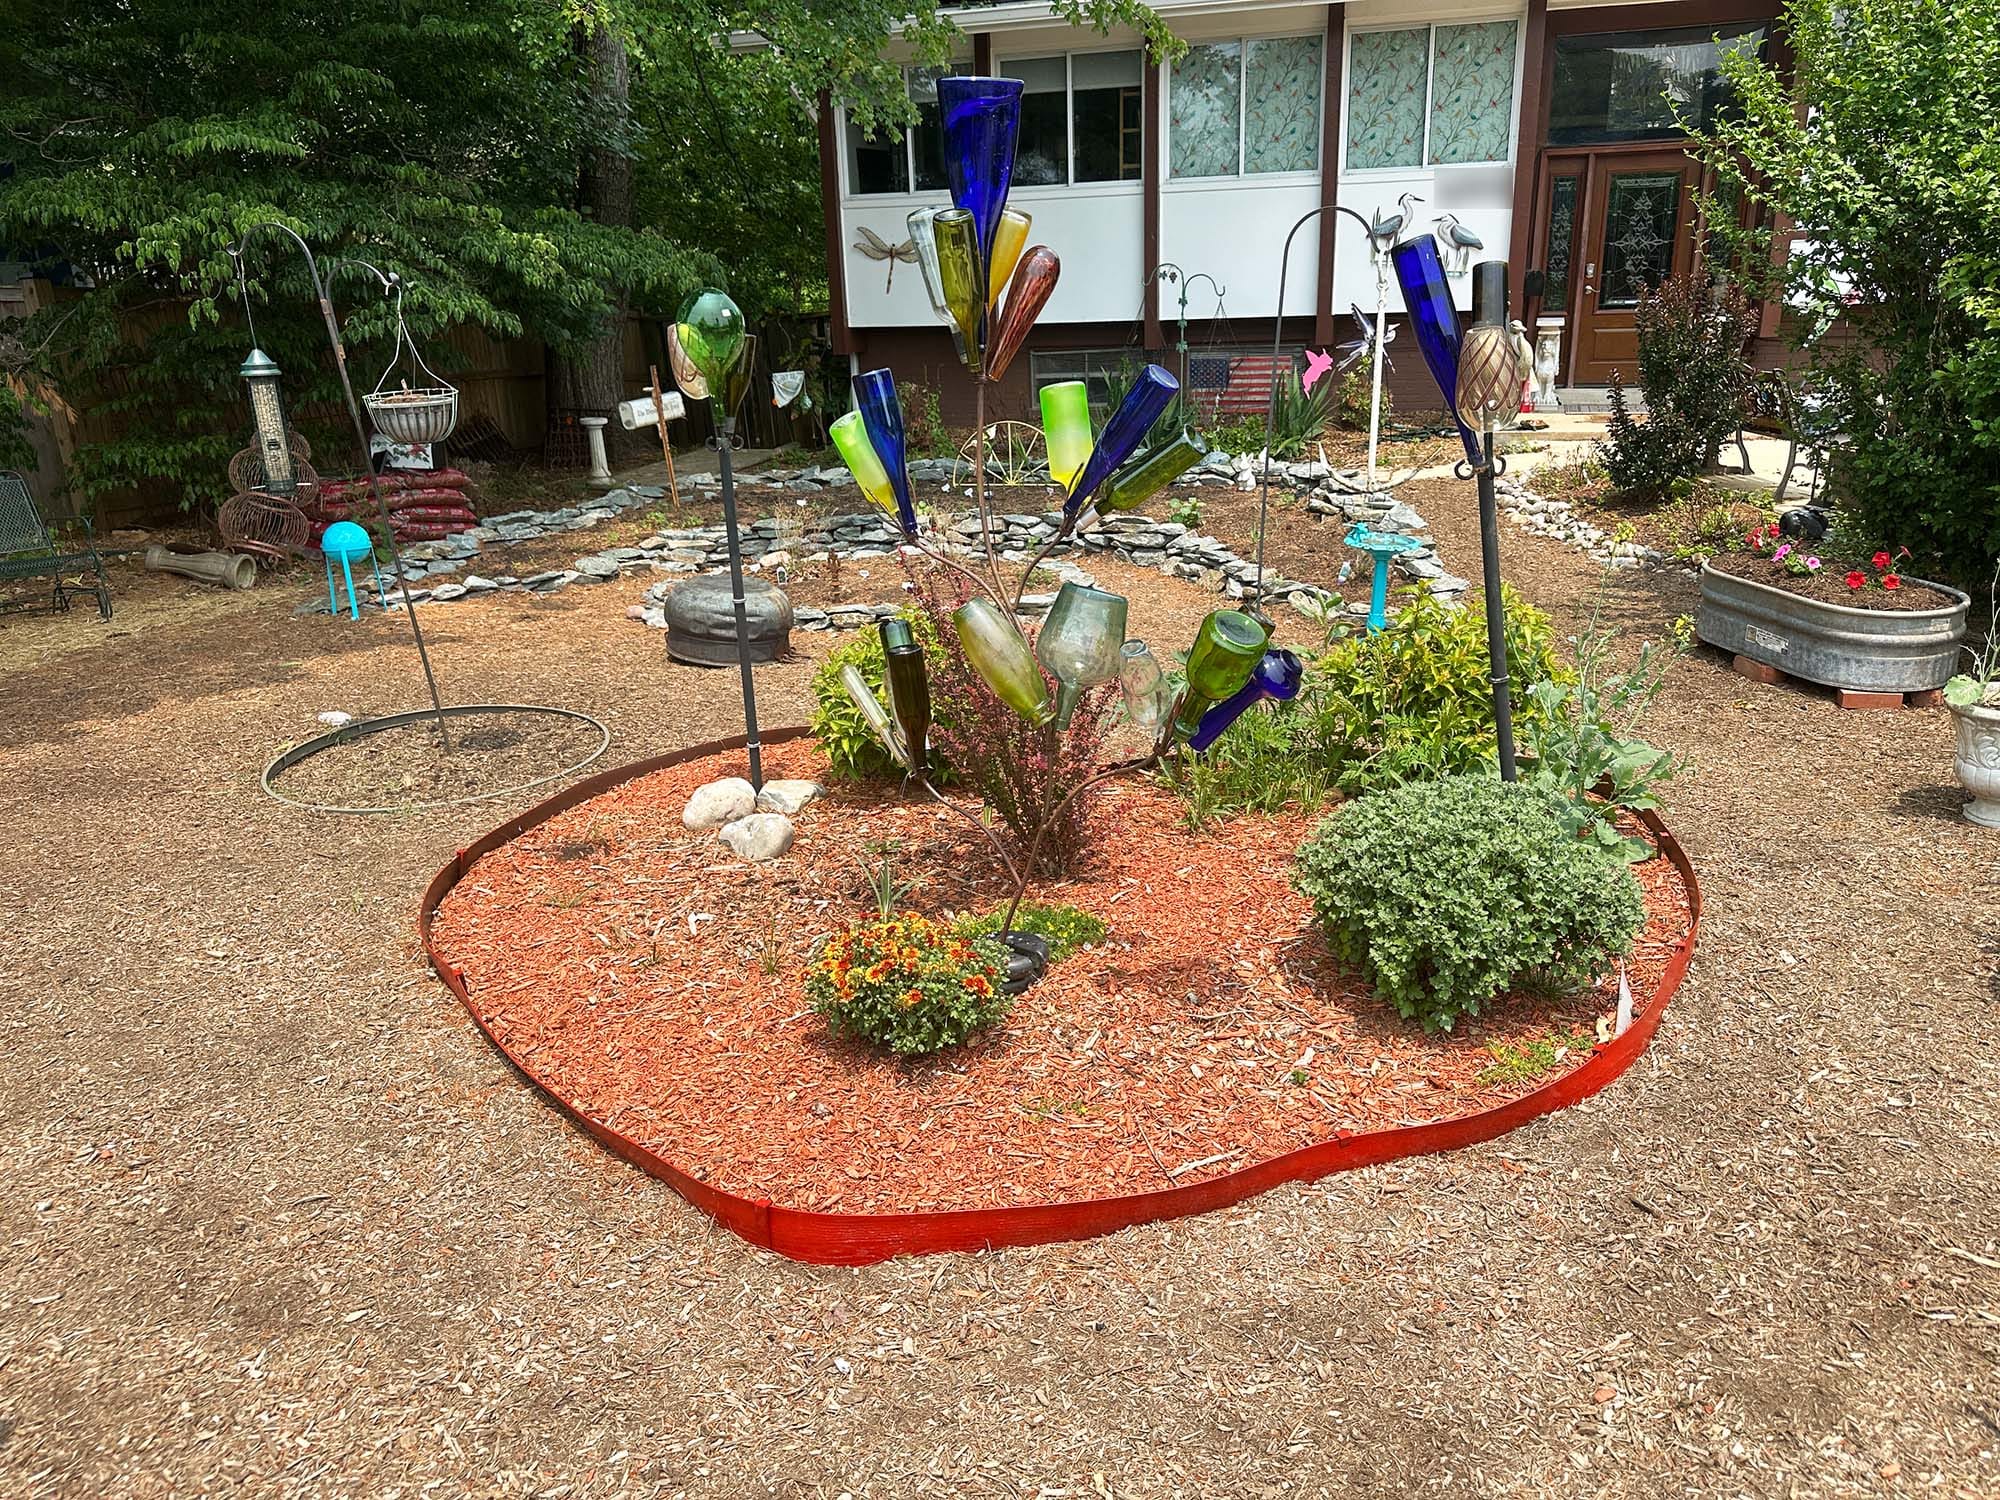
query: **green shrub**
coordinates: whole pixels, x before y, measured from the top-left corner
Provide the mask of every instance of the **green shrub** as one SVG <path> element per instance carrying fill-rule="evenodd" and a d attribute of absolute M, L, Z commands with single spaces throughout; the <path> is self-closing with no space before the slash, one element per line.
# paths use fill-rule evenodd
<path fill-rule="evenodd" d="M 1360 972 L 1404 1017 L 1419 1020 L 1427 1030 L 1450 1030 L 1460 1015 L 1475 1015 L 1495 997 L 1520 986 L 1569 991 L 1593 980 L 1614 957 L 1628 952 L 1645 916 L 1639 888 L 1629 869 L 1571 835 L 1543 792 L 1476 774 L 1384 791 L 1343 807 L 1327 819 L 1298 853 L 1293 884 L 1310 900 L 1334 954 Z"/>
<path fill-rule="evenodd" d="M 873 921 L 830 937 L 806 970 L 805 993 L 810 1006 L 836 1031 L 906 1055 L 926 1054 L 959 1043 L 1005 1014 L 1013 1000 L 1001 990 L 1007 959 L 995 938 L 969 937 L 913 912 Z"/>
<path fill-rule="evenodd" d="M 1071 906 L 1024 900 L 1016 913 L 1013 931 L 1041 936 L 1049 945 L 1051 964 L 1059 962 L 1081 947 L 1093 945 L 1103 940 L 1109 930 L 1107 922 L 1093 914 Z M 967 918 L 958 924 L 958 931 L 969 936 L 997 936 L 1005 910 L 997 910 L 983 915 Z"/>
<path fill-rule="evenodd" d="M 841 684 L 841 672 L 846 665 L 854 665 L 886 706 L 889 699 L 884 685 L 885 661 L 879 629 L 866 626 L 834 648 L 813 674 L 810 686 L 814 703 L 809 718 L 810 733 L 829 759 L 829 775 L 835 780 L 898 779 L 903 773 L 875 737 Z M 910 609 L 904 612 L 919 640 L 929 648 L 935 644 L 935 630 L 921 611 Z M 950 779 L 934 737 L 931 756 L 934 782 L 941 784 Z"/>
<path fill-rule="evenodd" d="M 1643 423 L 1631 415 L 1619 373 L 1611 382 L 1611 410 L 1601 456 L 1612 483 L 1621 496 L 1652 502 L 1669 496 L 1677 483 L 1693 479 L 1711 464 L 1720 443 L 1742 420 L 1752 377 L 1746 344 L 1756 325 L 1744 295 L 1732 286 L 1712 287 L 1705 278 L 1690 275 L 1668 279 L 1655 292 L 1641 293 L 1635 315 L 1638 341 L 1637 374 L 1649 410 Z"/>
<path fill-rule="evenodd" d="M 1479 770 L 1497 754 L 1483 612 L 1476 608 L 1450 609 L 1420 589 L 1411 594 L 1393 623 L 1381 633 L 1349 636 L 1335 623 L 1324 648 L 1306 655 L 1306 676 L 1299 698 L 1247 713 L 1202 760 L 1185 759 L 1166 768 L 1165 779 L 1189 802 L 1189 820 L 1199 825 L 1220 814 L 1274 810 L 1289 805 L 1318 806 L 1333 789 L 1352 794 Z M 1540 708 L 1530 690 L 1536 683 L 1565 678 L 1555 655 L 1550 621 L 1543 613 L 1503 587 L 1507 649 L 1517 732 L 1530 731 Z"/>
<path fill-rule="evenodd" d="M 2000 140 L 1991 123 L 2000 104 L 2000 9 L 1916 0 L 1789 0 L 1783 20 L 1793 58 L 1764 60 L 1749 49 L 1726 52 L 1723 67 L 1735 104 L 1693 148 L 1714 175 L 1716 202 L 1702 204 L 1705 222 L 1752 288 L 1789 309 L 1781 329 L 1804 355 L 1829 399 L 1818 424 L 1843 435 L 1832 465 L 1843 541 L 1860 549 L 1911 547 L 1921 572 L 1971 586 L 2000 552 L 2000 237 Z M 1775 219 L 1790 231 L 1774 256 L 1769 227 Z M 1744 199 L 1759 211 L 1739 215 Z"/>

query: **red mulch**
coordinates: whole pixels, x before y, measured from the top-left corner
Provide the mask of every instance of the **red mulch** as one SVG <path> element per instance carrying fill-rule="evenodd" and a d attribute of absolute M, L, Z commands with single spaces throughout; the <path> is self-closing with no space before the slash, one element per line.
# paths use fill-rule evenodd
<path fill-rule="evenodd" d="M 1338 1134 L 1462 1116 L 1545 1083 L 1480 1083 L 1491 1045 L 1586 1031 L 1615 1004 L 1615 980 L 1567 1001 L 1511 1000 L 1451 1036 L 1427 1037 L 1337 968 L 1288 882 L 1291 855 L 1314 821 L 1301 813 L 1237 818 L 1212 836 L 1188 832 L 1173 796 L 1143 781 L 1112 783 L 1095 813 L 1097 865 L 1034 896 L 1090 909 L 1112 924 L 1109 939 L 1060 963 L 990 1032 L 959 1050 L 911 1064 L 830 1037 L 802 999 L 801 972 L 814 939 L 873 914 L 858 861 L 880 840 L 899 840 L 898 878 L 924 877 L 905 904 L 927 912 L 993 909 L 1005 893 L 990 850 L 962 820 L 888 789 L 838 787 L 800 817 L 793 853 L 765 867 L 740 864 L 708 834 L 684 831 L 679 813 L 694 786 L 746 768 L 735 754 L 686 763 L 628 783 L 552 818 L 478 861 L 441 906 L 434 933 L 440 955 L 464 971 L 474 1001 L 507 1050 L 578 1108 L 717 1187 L 807 1210 L 890 1212 L 1083 1200 L 1200 1181 Z M 1629 973 L 1642 1010 L 1688 922 L 1687 892 L 1665 859 L 1639 867 L 1650 915 Z M 823 763 L 807 741 L 769 751 L 767 776 L 816 776 Z"/>

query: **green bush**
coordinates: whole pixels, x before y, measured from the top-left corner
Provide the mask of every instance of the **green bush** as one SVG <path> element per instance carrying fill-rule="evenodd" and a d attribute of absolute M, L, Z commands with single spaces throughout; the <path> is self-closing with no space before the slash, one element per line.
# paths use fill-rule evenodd
<path fill-rule="evenodd" d="M 1667 280 L 1656 291 L 1641 294 L 1635 314 L 1638 344 L 1636 372 L 1649 409 L 1643 423 L 1630 414 L 1622 378 L 1614 373 L 1611 385 L 1611 411 L 1601 457 L 1613 485 L 1622 497 L 1652 502 L 1666 498 L 1677 485 L 1702 473 L 1712 462 L 1721 441 L 1741 424 L 1752 377 L 1746 344 L 1756 325 L 1744 295 L 1733 287 L 1711 286 L 1705 278 L 1690 275 Z"/>
<path fill-rule="evenodd" d="M 1019 907 L 1012 926 L 1015 932 L 1037 935 L 1048 941 L 1050 963 L 1059 962 L 1078 949 L 1101 942 L 1108 933 L 1108 924 L 1101 918 L 1075 907 L 1025 900 Z M 998 936 L 1003 909 L 963 920 L 958 926 L 959 932 L 972 936 Z"/>
<path fill-rule="evenodd" d="M 1190 820 L 1199 824 L 1219 814 L 1321 804 L 1332 789 L 1353 794 L 1476 770 L 1497 754 L 1483 610 L 1475 608 L 1450 609 L 1421 588 L 1410 595 L 1393 623 L 1381 633 L 1349 636 L 1336 624 L 1324 649 L 1306 653 L 1306 676 L 1299 698 L 1248 713 L 1201 761 L 1185 760 L 1167 769 L 1167 779 L 1188 800 Z M 1529 731 L 1540 708 L 1530 691 L 1535 684 L 1563 678 L 1547 616 L 1503 586 L 1507 655 L 1518 733 Z"/>
<path fill-rule="evenodd" d="M 1725 53 L 1724 70 L 1737 103 L 1695 147 L 1717 182 L 1714 199 L 1701 205 L 1712 233 L 1753 290 L 1788 306 L 1784 330 L 1829 396 L 1821 424 L 1844 435 L 1832 463 L 1843 541 L 1860 550 L 1911 548 L 1923 573 L 1971 585 L 2000 551 L 2000 201 L 2000 7 L 1942 5 L 1933 0 L 1789 0 L 1781 23 L 1796 61 L 1783 65 L 1740 52 Z M 1768 226 L 1775 218 L 1791 232 L 1774 256 Z M 1738 200 L 1760 211 L 1739 217 Z"/>
<path fill-rule="evenodd" d="M 1360 972 L 1404 1017 L 1419 1020 L 1428 1031 L 1445 1030 L 1513 988 L 1574 990 L 1599 976 L 1613 957 L 1629 952 L 1645 916 L 1639 888 L 1630 869 L 1569 833 L 1546 794 L 1476 774 L 1388 790 L 1347 805 L 1327 819 L 1298 853 L 1293 883 L 1311 902 L 1334 954 Z"/>
<path fill-rule="evenodd" d="M 910 912 L 888 919 L 872 921 L 830 937 L 808 966 L 804 988 L 809 1005 L 836 1031 L 906 1055 L 930 1053 L 959 1043 L 1005 1014 L 1013 1000 L 1001 990 L 1007 959 L 997 939 L 964 936 L 945 925 Z"/>

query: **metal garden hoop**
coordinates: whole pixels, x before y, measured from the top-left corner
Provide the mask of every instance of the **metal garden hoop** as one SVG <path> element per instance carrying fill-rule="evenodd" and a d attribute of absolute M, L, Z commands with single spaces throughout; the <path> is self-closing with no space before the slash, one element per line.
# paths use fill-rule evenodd
<path fill-rule="evenodd" d="M 544 705 L 500 703 L 480 703 L 444 707 L 441 711 L 414 710 L 354 721 L 300 743 L 274 757 L 263 769 L 260 779 L 262 790 L 274 800 L 305 811 L 365 815 L 421 811 L 474 804 L 541 786 L 584 770 L 602 756 L 610 741 L 610 729 L 599 720 L 579 711 Z M 538 777 L 462 797 L 388 805 L 351 806 L 303 801 L 287 795 L 273 783 L 292 767 L 319 753 L 364 736 L 446 717 L 461 719 L 500 714 L 530 714 L 573 720 L 595 730 L 599 739 L 594 749 L 580 760 Z"/>

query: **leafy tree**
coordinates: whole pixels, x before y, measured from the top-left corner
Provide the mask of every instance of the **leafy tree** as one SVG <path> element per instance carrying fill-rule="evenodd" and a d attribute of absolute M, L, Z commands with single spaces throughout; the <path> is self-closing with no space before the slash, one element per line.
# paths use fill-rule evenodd
<path fill-rule="evenodd" d="M 41 386 L 13 367 L 32 355 L 38 372 L 59 371 L 62 396 L 111 415 L 119 434 L 79 453 L 73 476 L 86 495 L 163 480 L 190 503 L 220 494 L 223 465 L 247 428 L 236 370 L 246 347 L 227 250 L 256 222 L 276 219 L 298 232 L 329 262 L 358 256 L 405 277 L 409 321 L 421 340 L 461 323 L 549 345 L 552 402 L 604 409 L 619 396 L 617 348 L 627 308 L 666 316 L 701 282 L 740 283 L 753 313 L 823 299 L 816 153 L 809 112 L 823 89 L 845 100 L 861 127 L 899 128 L 915 115 L 883 40 L 897 27 L 919 62 L 947 57 L 958 29 L 928 0 L 907 16 L 905 0 L 774 0 L 765 6 L 669 0 L 355 0 L 340 5 L 152 0 L 112 10 L 33 6 L 0 35 L 0 246 L 74 272 L 81 295 L 9 334 L 0 361 L 0 424 Z M 340 439 L 332 374 L 297 252 L 271 234 L 246 257 L 258 340 L 284 367 L 294 415 L 312 437 Z M 367 276 L 333 272 L 358 373 L 369 381 L 385 353 L 391 313 Z M 1084 25 L 1136 24 L 1162 49 L 1172 40 L 1140 0 L 1056 0 L 1053 9 Z M 768 39 L 766 51 L 733 57 L 726 39 L 747 30 Z"/>
<path fill-rule="evenodd" d="M 1719 179 L 1710 217 L 1742 275 L 1764 295 L 1783 295 L 1801 309 L 1796 336 L 1831 390 L 1835 417 L 1851 441 L 1838 457 L 1836 477 L 1858 543 L 1910 547 L 1927 566 L 1955 579 L 1981 575 L 2000 547 L 2000 170 L 2000 5 L 1993 0 L 1947 5 L 1931 0 L 1790 0 L 1784 21 L 1798 59 L 1793 81 L 1745 55 L 1724 60 L 1741 107 L 1718 122 L 1699 150 Z M 1738 231 L 1726 204 L 1739 192 L 1787 217 L 1799 237 L 1789 256 L 1773 266 L 1769 234 Z"/>

